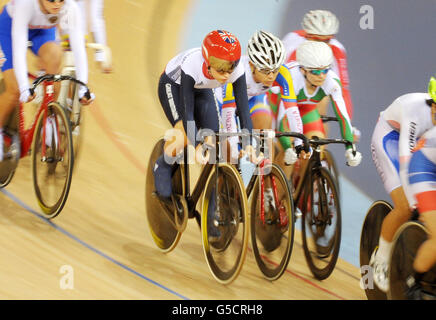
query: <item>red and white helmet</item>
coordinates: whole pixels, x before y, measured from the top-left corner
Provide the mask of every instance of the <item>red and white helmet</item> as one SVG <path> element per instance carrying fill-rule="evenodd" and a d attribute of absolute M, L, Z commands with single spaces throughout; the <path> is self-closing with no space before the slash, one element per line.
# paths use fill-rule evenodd
<path fill-rule="evenodd" d="M 339 27 L 339 21 L 335 15 L 331 12 L 326 10 L 312 10 L 304 15 L 302 22 L 302 26 L 306 33 L 310 34 L 327 36 L 330 35 L 334 35 L 338 33 Z"/>
<path fill-rule="evenodd" d="M 210 66 L 210 57 L 214 57 L 219 59 L 233 63 L 236 66 L 239 62 L 241 55 L 241 48 L 239 40 L 231 33 L 227 31 L 221 30 L 215 30 L 206 35 L 203 41 L 202 48 L 202 53 L 207 65 Z"/>

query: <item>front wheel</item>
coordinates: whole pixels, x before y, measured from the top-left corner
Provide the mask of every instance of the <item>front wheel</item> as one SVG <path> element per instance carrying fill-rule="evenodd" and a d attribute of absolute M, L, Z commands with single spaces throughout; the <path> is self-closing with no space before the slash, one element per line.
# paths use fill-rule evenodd
<path fill-rule="evenodd" d="M 222 163 L 215 166 L 212 170 L 205 185 L 202 202 L 201 227 L 203 247 L 205 256 L 210 270 L 217 281 L 224 284 L 230 283 L 237 277 L 241 270 L 245 259 L 248 242 L 248 209 L 247 198 L 243 182 L 238 172 L 232 165 L 226 163 Z M 215 173 L 218 168 L 218 174 Z"/>
<path fill-rule="evenodd" d="M 42 112 L 36 124 L 33 140 L 32 149 L 32 167 L 34 187 L 38 203 L 45 217 L 49 219 L 56 217 L 61 211 L 65 204 L 70 189 L 74 159 L 72 139 L 70 124 L 64 110 L 59 103 L 53 102 L 48 104 L 46 113 Z M 43 118 L 46 114 L 46 119 Z M 45 148 L 45 155 L 43 151 Z"/>
<path fill-rule="evenodd" d="M 341 217 L 340 204 L 335 182 L 330 173 L 326 168 L 319 168 L 311 169 L 310 183 L 308 187 L 308 191 L 305 195 L 302 225 L 303 248 L 306 260 L 313 275 L 320 280 L 326 279 L 333 271 L 338 258 L 341 238 Z"/>
<path fill-rule="evenodd" d="M 262 181 L 262 176 L 258 176 L 255 183 L 251 206 L 251 239 L 254 255 L 259 268 L 266 279 L 271 280 L 275 280 L 279 279 L 286 269 L 291 255 L 294 237 L 294 223 L 295 219 L 293 201 L 289 184 L 284 173 L 281 168 L 274 164 L 264 166 L 265 174 Z M 261 197 L 262 183 L 264 186 L 264 196 Z M 263 215 L 261 210 L 262 206 L 262 199 L 263 197 Z"/>

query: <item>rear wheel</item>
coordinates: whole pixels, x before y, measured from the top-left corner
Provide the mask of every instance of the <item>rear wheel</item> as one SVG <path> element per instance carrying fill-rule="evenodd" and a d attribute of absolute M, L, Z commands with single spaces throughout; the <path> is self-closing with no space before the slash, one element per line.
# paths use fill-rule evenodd
<path fill-rule="evenodd" d="M 223 284 L 227 284 L 231 282 L 237 277 L 241 270 L 245 259 L 248 242 L 248 208 L 246 192 L 241 178 L 238 172 L 232 165 L 225 163 L 221 163 L 213 168 L 209 176 L 205 185 L 205 190 L 203 194 L 201 224 L 203 247 L 205 255 L 209 268 L 216 280 Z M 218 181 L 216 181 L 216 171 L 218 167 Z"/>
<path fill-rule="evenodd" d="M 413 266 L 417 251 L 423 242 L 427 240 L 428 236 L 426 228 L 421 223 L 413 221 L 411 221 L 402 225 L 396 233 L 394 237 L 389 270 L 389 290 L 387 295 L 389 299 L 396 300 L 406 300 L 407 281 L 408 277 L 414 273 Z M 421 282 L 428 282 L 430 288 L 429 292 L 434 291 L 434 285 L 436 278 L 436 267 L 433 267 L 430 271 L 425 274 Z"/>
<path fill-rule="evenodd" d="M 265 166 L 264 185 L 264 194 L 267 187 L 273 189 L 273 199 L 266 199 L 264 195 L 264 216 L 261 215 L 261 175 L 256 180 L 251 205 L 251 239 L 254 255 L 259 268 L 267 280 L 277 280 L 283 274 L 287 267 L 292 251 L 294 236 L 294 223 L 295 219 L 294 214 L 293 200 L 287 179 L 281 168 L 274 164 Z"/>
<path fill-rule="evenodd" d="M 155 192 L 155 187 L 153 169 L 156 161 L 162 154 L 165 141 L 161 139 L 155 145 L 149 159 L 146 180 L 146 189 L 145 193 L 146 211 L 149 228 L 154 242 L 161 251 L 166 253 L 172 251 L 177 245 L 180 239 L 182 233 L 178 231 L 177 221 L 175 221 L 174 214 L 174 210 L 173 206 L 167 206 L 160 201 Z M 180 166 L 178 166 L 172 178 L 173 186 L 173 191 L 178 194 L 183 194 L 183 174 Z"/>
<path fill-rule="evenodd" d="M 61 211 L 66 201 L 69 191 L 71 182 L 74 160 L 72 140 L 70 125 L 64 110 L 58 102 L 51 102 L 47 108 L 47 117 L 44 123 L 44 112 L 41 113 L 36 126 L 33 139 L 32 152 L 33 183 L 38 203 L 43 212 L 44 216 L 49 219 L 56 217 Z M 47 151 L 43 155 L 43 147 Z M 43 131 L 45 131 L 45 139 L 43 136 Z"/>
<path fill-rule="evenodd" d="M 379 200 L 374 202 L 368 210 L 364 222 L 361 233 L 360 248 L 360 265 L 362 271 L 367 271 L 362 278 L 361 284 L 364 286 L 366 296 L 370 300 L 386 300 L 388 296 L 373 283 L 372 270 L 369 266 L 370 258 L 378 244 L 380 236 L 382 223 L 387 214 L 392 210 L 392 206 L 387 201 Z M 366 280 L 368 277 L 368 283 Z"/>

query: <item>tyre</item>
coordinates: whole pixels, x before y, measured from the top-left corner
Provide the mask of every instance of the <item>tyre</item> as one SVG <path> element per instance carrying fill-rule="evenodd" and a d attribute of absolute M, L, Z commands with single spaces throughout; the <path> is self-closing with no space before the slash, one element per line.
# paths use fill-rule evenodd
<path fill-rule="evenodd" d="M 303 247 L 306 261 L 314 277 L 320 280 L 326 279 L 333 271 L 336 264 L 339 253 L 341 237 L 341 215 L 340 204 L 335 181 L 328 170 L 322 167 L 313 169 L 312 167 L 309 172 L 311 173 L 308 186 L 305 193 L 303 214 L 302 219 L 302 229 Z"/>
<path fill-rule="evenodd" d="M 267 185 L 276 190 L 278 199 L 279 206 L 277 206 L 275 199 L 276 195 L 273 191 L 274 198 L 272 203 L 264 198 L 264 214 L 263 219 L 261 213 L 261 176 L 257 177 L 256 182 L 254 186 L 251 204 L 251 240 L 254 255 L 258 266 L 265 278 L 272 281 L 279 279 L 286 269 L 292 252 L 294 237 L 294 223 L 295 219 L 292 195 L 288 182 L 284 173 L 280 167 L 274 164 L 272 164 L 265 168 L 264 183 L 265 189 Z"/>
<path fill-rule="evenodd" d="M 217 281 L 224 284 L 231 283 L 239 274 L 241 270 L 245 259 L 249 236 L 248 231 L 248 208 L 246 192 L 241 178 L 237 170 L 231 165 L 227 163 L 223 163 L 213 167 L 207 179 L 204 190 L 201 208 L 201 228 L 204 253 L 210 270 Z M 218 176 L 216 173 L 218 167 Z"/>
<path fill-rule="evenodd" d="M 71 183 L 74 161 L 73 148 L 70 124 L 64 110 L 59 103 L 53 102 L 48 104 L 46 118 L 46 122 L 44 122 L 44 112 L 41 113 L 37 121 L 32 144 L 32 167 L 34 187 L 38 203 L 45 217 L 51 219 L 57 216 L 61 211 L 64 206 L 67 199 Z M 43 154 L 43 148 L 46 152 L 44 158 Z M 45 139 L 42 137 L 45 130 Z"/>

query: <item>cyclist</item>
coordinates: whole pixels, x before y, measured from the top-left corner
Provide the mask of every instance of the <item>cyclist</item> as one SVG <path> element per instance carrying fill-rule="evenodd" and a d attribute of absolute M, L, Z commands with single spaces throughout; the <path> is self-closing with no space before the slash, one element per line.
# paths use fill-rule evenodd
<path fill-rule="evenodd" d="M 331 100 L 333 109 L 339 121 L 342 138 L 352 142 L 354 141 L 351 122 L 346 107 L 343 97 L 341 84 L 339 78 L 330 68 L 333 60 L 333 56 L 331 48 L 323 42 L 311 41 L 306 41 L 299 46 L 297 50 L 297 62 L 292 62 L 288 64 L 297 97 L 297 103 L 303 124 L 303 131 L 305 135 L 310 137 L 317 136 L 320 138 L 325 138 L 325 132 L 319 112 L 316 105 L 323 99 L 327 97 Z M 347 162 L 350 166 L 356 166 L 360 164 L 362 157 L 359 151 L 354 156 L 351 147 L 347 147 L 345 155 Z M 281 127 L 284 120 L 286 122 L 286 115 L 281 108 L 278 112 L 277 121 Z"/>
<path fill-rule="evenodd" d="M 289 69 L 284 64 L 285 53 L 282 41 L 271 33 L 263 31 L 257 31 L 249 40 L 247 50 L 247 55 L 242 56 L 241 62 L 244 66 L 246 73 L 247 89 L 250 113 L 254 129 L 275 129 L 274 113 L 271 110 L 265 93 L 269 90 L 273 89 L 280 93 L 282 98 L 280 103 L 290 123 L 286 123 L 286 128 L 279 128 L 283 131 L 291 131 L 303 133 L 303 128 L 301 119 L 296 102 L 292 79 Z M 236 107 L 233 94 L 232 84 L 226 84 L 222 89 L 222 105 L 222 117 L 228 132 L 236 131 L 236 124 L 235 117 Z M 290 138 L 286 138 L 288 143 L 285 149 L 280 151 L 276 158 L 280 164 L 293 164 L 297 158 L 297 154 L 291 146 Z M 247 184 L 250 176 L 243 173 L 244 183 Z M 300 139 L 295 139 L 294 144 L 298 147 L 302 143 Z M 232 152 L 237 148 L 232 140 Z M 219 96 L 221 90 L 217 90 Z"/>
<path fill-rule="evenodd" d="M 208 162 L 208 155 L 201 157 L 200 146 L 195 138 L 197 128 L 208 129 L 218 133 L 219 128 L 218 113 L 212 89 L 227 83 L 233 83 L 234 91 L 242 128 L 252 131 L 252 123 L 249 115 L 247 97 L 247 90 L 244 69 L 243 65 L 239 63 L 241 55 L 241 49 L 239 41 L 232 33 L 222 30 L 215 30 L 206 35 L 201 48 L 190 49 L 179 54 L 170 60 L 160 78 L 158 88 L 159 100 L 167 118 L 176 132 L 170 137 L 166 137 L 166 141 L 163 155 L 157 159 L 154 169 L 155 186 L 157 194 L 164 203 L 172 203 L 171 196 L 172 192 L 171 177 L 173 165 L 183 154 L 183 150 L 188 141 L 197 147 L 196 159 L 202 163 Z M 194 137 L 189 136 L 188 125 L 194 129 Z M 251 154 L 253 148 L 249 145 L 244 149 Z"/>
<path fill-rule="evenodd" d="M 381 291 L 387 292 L 389 288 L 388 269 L 393 237 L 395 233 L 401 225 L 409 220 L 411 215 L 411 210 L 415 205 L 415 200 L 411 194 L 408 178 L 408 168 L 412 151 L 416 144 L 417 139 L 422 136 L 424 132 L 432 128 L 436 123 L 436 106 L 435 102 L 436 92 L 436 82 L 433 77 L 429 83 L 429 93 L 411 93 L 400 96 L 386 109 L 381 112 L 373 133 L 371 145 L 372 156 L 377 170 L 383 182 L 385 189 L 389 194 L 395 207 L 383 220 L 378 246 L 371 255 L 370 265 L 373 269 L 374 281 Z"/>
<path fill-rule="evenodd" d="M 92 32 L 95 42 L 102 45 L 107 46 L 106 29 L 104 17 L 103 13 L 104 9 L 104 0 L 76 0 L 81 10 L 84 23 L 83 24 L 83 34 L 88 34 L 88 19 L 90 22 L 90 31 Z M 107 57 L 105 57 L 104 52 L 98 49 L 95 54 L 95 60 L 99 65 L 101 69 L 104 73 L 110 73 L 112 70 L 112 66 L 110 61 L 107 61 Z"/>
<path fill-rule="evenodd" d="M 342 85 L 342 92 L 347 110 L 347 112 L 351 120 L 353 116 L 353 108 L 349 84 L 349 80 L 347 64 L 347 56 L 345 48 L 335 37 L 339 30 L 339 21 L 335 15 L 331 12 L 326 10 L 312 10 L 305 14 L 302 20 L 302 24 L 303 30 L 298 30 L 289 33 L 282 39 L 287 52 L 286 63 L 296 60 L 296 51 L 299 45 L 308 40 L 326 42 L 332 49 L 334 58 L 331 67 L 334 72 L 338 75 Z M 328 100 L 326 99 L 319 103 L 318 107 L 321 114 L 325 115 L 326 113 Z M 360 130 L 353 128 L 356 142 L 360 136 Z"/>
<path fill-rule="evenodd" d="M 414 273 L 409 278 L 407 282 L 408 288 L 407 293 L 408 299 L 422 299 L 422 292 L 425 290 L 421 284 L 424 274 L 430 270 L 436 263 L 436 241 L 435 237 L 436 231 L 436 127 L 433 127 L 423 135 L 421 139 L 419 140 L 409 163 L 408 176 L 412 195 L 416 201 L 420 219 L 428 229 L 429 239 L 422 243 L 417 252 L 413 265 Z M 436 124 L 436 120 L 434 116 L 436 115 L 436 94 L 436 79 L 432 78 L 434 88 L 432 92 L 432 105 L 433 123 Z"/>
<path fill-rule="evenodd" d="M 35 96 L 30 96 L 26 59 L 27 41 L 32 41 L 31 51 L 40 57 L 40 62 L 47 73 L 59 73 L 62 59 L 62 48 L 55 42 L 56 34 L 55 28 L 57 24 L 62 23 L 69 33 L 72 47 L 77 65 L 78 80 L 87 83 L 88 78 L 87 61 L 83 33 L 76 26 L 82 23 L 79 9 L 74 1 L 70 0 L 12 0 L 2 8 L 0 14 L 0 47 L 6 60 L 1 67 L 5 84 L 5 91 L 0 96 L 0 160 L 3 160 L 3 149 L 4 145 L 3 132 L 3 127 L 8 116 L 19 102 L 24 103 L 31 101 Z M 89 104 L 93 97 L 88 100 L 85 96 L 86 88 L 82 86 L 79 90 L 79 97 L 82 104 Z"/>

